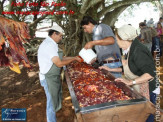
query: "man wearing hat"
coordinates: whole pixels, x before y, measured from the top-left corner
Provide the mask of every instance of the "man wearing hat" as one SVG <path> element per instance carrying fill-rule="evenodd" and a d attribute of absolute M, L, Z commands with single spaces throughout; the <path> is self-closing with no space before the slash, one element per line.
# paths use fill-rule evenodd
<path fill-rule="evenodd" d="M 56 122 L 56 117 L 55 113 L 61 108 L 62 92 L 61 84 L 60 79 L 60 73 L 61 67 L 70 63 L 73 61 L 77 60 L 79 61 L 81 60 L 77 57 L 63 57 L 63 55 L 62 50 L 58 49 L 58 44 L 62 38 L 64 31 L 60 26 L 56 25 L 51 28 L 48 33 L 48 37 L 43 41 L 39 47 L 38 52 L 38 60 L 39 68 L 40 72 L 39 75 L 41 86 L 45 87 L 44 88 L 47 99 L 46 113 L 47 115 L 47 122 Z"/>

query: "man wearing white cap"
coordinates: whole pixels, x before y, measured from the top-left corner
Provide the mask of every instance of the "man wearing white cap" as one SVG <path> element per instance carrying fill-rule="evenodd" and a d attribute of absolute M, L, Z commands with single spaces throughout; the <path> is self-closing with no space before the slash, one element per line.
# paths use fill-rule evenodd
<path fill-rule="evenodd" d="M 47 122 L 56 122 L 56 117 L 55 113 L 61 108 L 62 92 L 61 84 L 60 79 L 60 71 L 61 67 L 70 63 L 75 60 L 81 61 L 80 60 L 78 57 L 62 57 L 63 55 L 62 51 L 58 49 L 58 44 L 62 38 L 64 31 L 60 26 L 56 25 L 51 28 L 48 33 L 48 37 L 43 41 L 39 47 L 38 52 L 38 60 L 40 72 L 39 75 L 41 86 L 45 87 L 44 88 L 47 99 L 47 107 L 46 105 Z"/>

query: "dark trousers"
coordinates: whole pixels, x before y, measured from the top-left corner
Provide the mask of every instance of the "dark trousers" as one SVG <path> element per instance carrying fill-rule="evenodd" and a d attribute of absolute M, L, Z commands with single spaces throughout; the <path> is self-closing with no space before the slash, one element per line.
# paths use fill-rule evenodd
<path fill-rule="evenodd" d="M 154 104 L 156 104 L 156 94 L 152 92 L 150 94 L 150 101 Z M 154 115 L 152 114 L 150 114 L 146 121 L 147 122 L 154 122 Z"/>

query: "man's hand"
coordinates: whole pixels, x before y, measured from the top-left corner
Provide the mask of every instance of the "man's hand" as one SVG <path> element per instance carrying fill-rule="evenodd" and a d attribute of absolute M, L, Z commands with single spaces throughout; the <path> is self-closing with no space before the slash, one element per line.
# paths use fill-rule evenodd
<path fill-rule="evenodd" d="M 89 41 L 91 42 L 86 43 L 86 44 L 84 48 L 87 49 L 91 49 L 93 46 L 98 45 L 104 46 L 109 45 L 111 45 L 115 43 L 115 41 L 113 37 L 106 37 L 106 38 L 99 40 Z"/>
<path fill-rule="evenodd" d="M 61 61 L 60 58 L 58 56 L 54 56 L 52 59 L 52 62 L 58 67 L 63 67 L 63 66 L 68 64 L 72 62 L 72 61 L 76 61 L 75 60 L 80 62 L 81 60 L 78 56 L 74 57 L 63 57 L 63 58 Z"/>
<path fill-rule="evenodd" d="M 89 43 L 88 41 L 84 47 L 86 49 L 91 49 L 94 45 L 93 41 L 90 41 Z"/>
<path fill-rule="evenodd" d="M 82 59 L 78 56 L 76 56 L 74 57 L 76 61 L 81 62 L 82 62 Z"/>

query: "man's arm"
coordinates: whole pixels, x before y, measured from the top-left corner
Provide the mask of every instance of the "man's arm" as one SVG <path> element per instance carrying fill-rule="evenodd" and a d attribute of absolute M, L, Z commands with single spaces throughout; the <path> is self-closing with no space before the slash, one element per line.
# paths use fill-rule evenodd
<path fill-rule="evenodd" d="M 68 60 L 73 58 L 75 57 L 64 57 L 63 56 L 62 61 L 64 60 Z"/>
<path fill-rule="evenodd" d="M 64 57 L 63 60 L 59 60 L 61 59 L 57 56 L 55 56 L 52 58 L 52 62 L 58 67 L 63 67 L 63 66 L 68 64 L 72 62 L 73 61 L 77 60 L 78 61 L 82 60 L 81 59 L 77 57 Z"/>
<path fill-rule="evenodd" d="M 87 43 L 86 44 L 84 48 L 86 49 L 90 49 L 94 46 L 97 45 L 102 45 L 103 46 L 107 45 L 111 45 L 115 43 L 115 41 L 113 37 L 107 37 L 101 40 L 97 40 L 91 41 Z"/>

